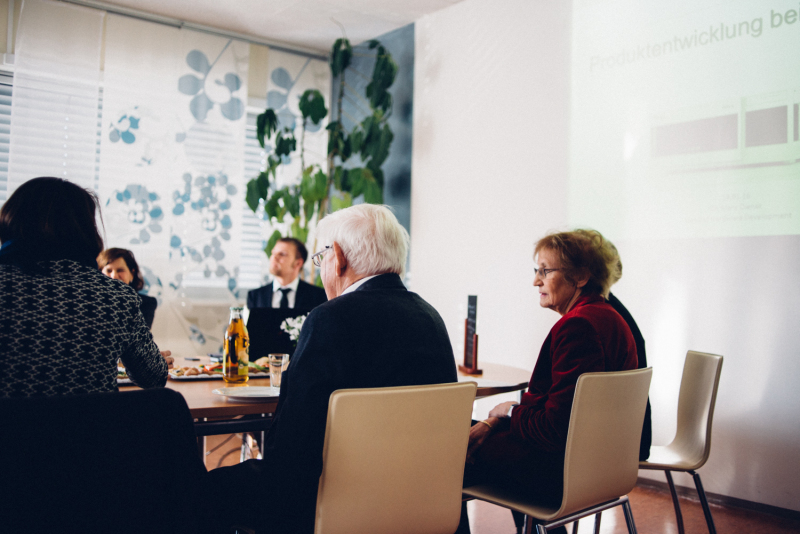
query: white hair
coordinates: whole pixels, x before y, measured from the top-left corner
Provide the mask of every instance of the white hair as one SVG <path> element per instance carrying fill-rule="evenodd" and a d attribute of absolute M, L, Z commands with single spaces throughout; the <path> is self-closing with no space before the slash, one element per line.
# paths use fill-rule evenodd
<path fill-rule="evenodd" d="M 403 278 L 409 247 L 409 234 L 386 205 L 360 204 L 333 213 L 323 218 L 317 228 L 317 240 L 321 247 L 330 246 L 335 242 L 339 244 L 349 264 L 357 275 L 368 276 L 387 273 L 396 273 Z"/>

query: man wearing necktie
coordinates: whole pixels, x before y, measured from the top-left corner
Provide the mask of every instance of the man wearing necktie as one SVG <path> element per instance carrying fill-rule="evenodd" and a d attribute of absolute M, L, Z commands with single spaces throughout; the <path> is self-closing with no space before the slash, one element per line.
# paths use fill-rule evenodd
<path fill-rule="evenodd" d="M 308 255 L 307 250 L 302 242 L 294 238 L 281 238 L 275 245 L 270 256 L 269 271 L 274 277 L 272 283 L 257 289 L 248 292 L 247 307 L 251 309 L 260 307 L 277 308 L 297 308 L 310 309 L 327 301 L 324 289 L 304 282 L 299 277 Z"/>

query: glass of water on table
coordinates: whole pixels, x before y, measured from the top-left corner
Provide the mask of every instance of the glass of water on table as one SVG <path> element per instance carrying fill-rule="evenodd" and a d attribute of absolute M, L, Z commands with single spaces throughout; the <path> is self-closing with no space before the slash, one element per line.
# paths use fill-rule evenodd
<path fill-rule="evenodd" d="M 286 369 L 289 363 L 289 355 L 284 353 L 273 353 L 269 355 L 270 385 L 273 387 L 280 388 L 282 374 Z"/>

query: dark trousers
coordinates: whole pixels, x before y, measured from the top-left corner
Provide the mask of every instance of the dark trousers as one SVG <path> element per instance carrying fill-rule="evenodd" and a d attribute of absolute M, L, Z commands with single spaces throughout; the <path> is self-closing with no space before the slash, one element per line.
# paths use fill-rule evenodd
<path fill-rule="evenodd" d="M 558 507 L 562 500 L 563 488 L 564 451 L 548 452 L 534 449 L 528 444 L 512 435 L 509 430 L 499 429 L 488 438 L 477 452 L 474 463 L 465 465 L 464 487 L 481 484 L 492 484 L 507 488 L 517 494 L 526 495 L 549 506 Z M 461 520 L 456 534 L 470 534 L 470 529 L 466 509 L 466 503 L 462 503 Z M 566 529 L 553 529 L 551 533 L 566 534 Z"/>

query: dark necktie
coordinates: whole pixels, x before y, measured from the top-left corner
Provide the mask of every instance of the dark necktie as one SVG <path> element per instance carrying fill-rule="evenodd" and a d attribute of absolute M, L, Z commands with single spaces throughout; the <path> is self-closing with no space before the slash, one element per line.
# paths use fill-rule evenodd
<path fill-rule="evenodd" d="M 289 307 L 288 294 L 291 290 L 291 288 L 282 288 L 278 290 L 282 293 L 282 294 L 279 306 L 280 309 L 288 309 Z"/>

